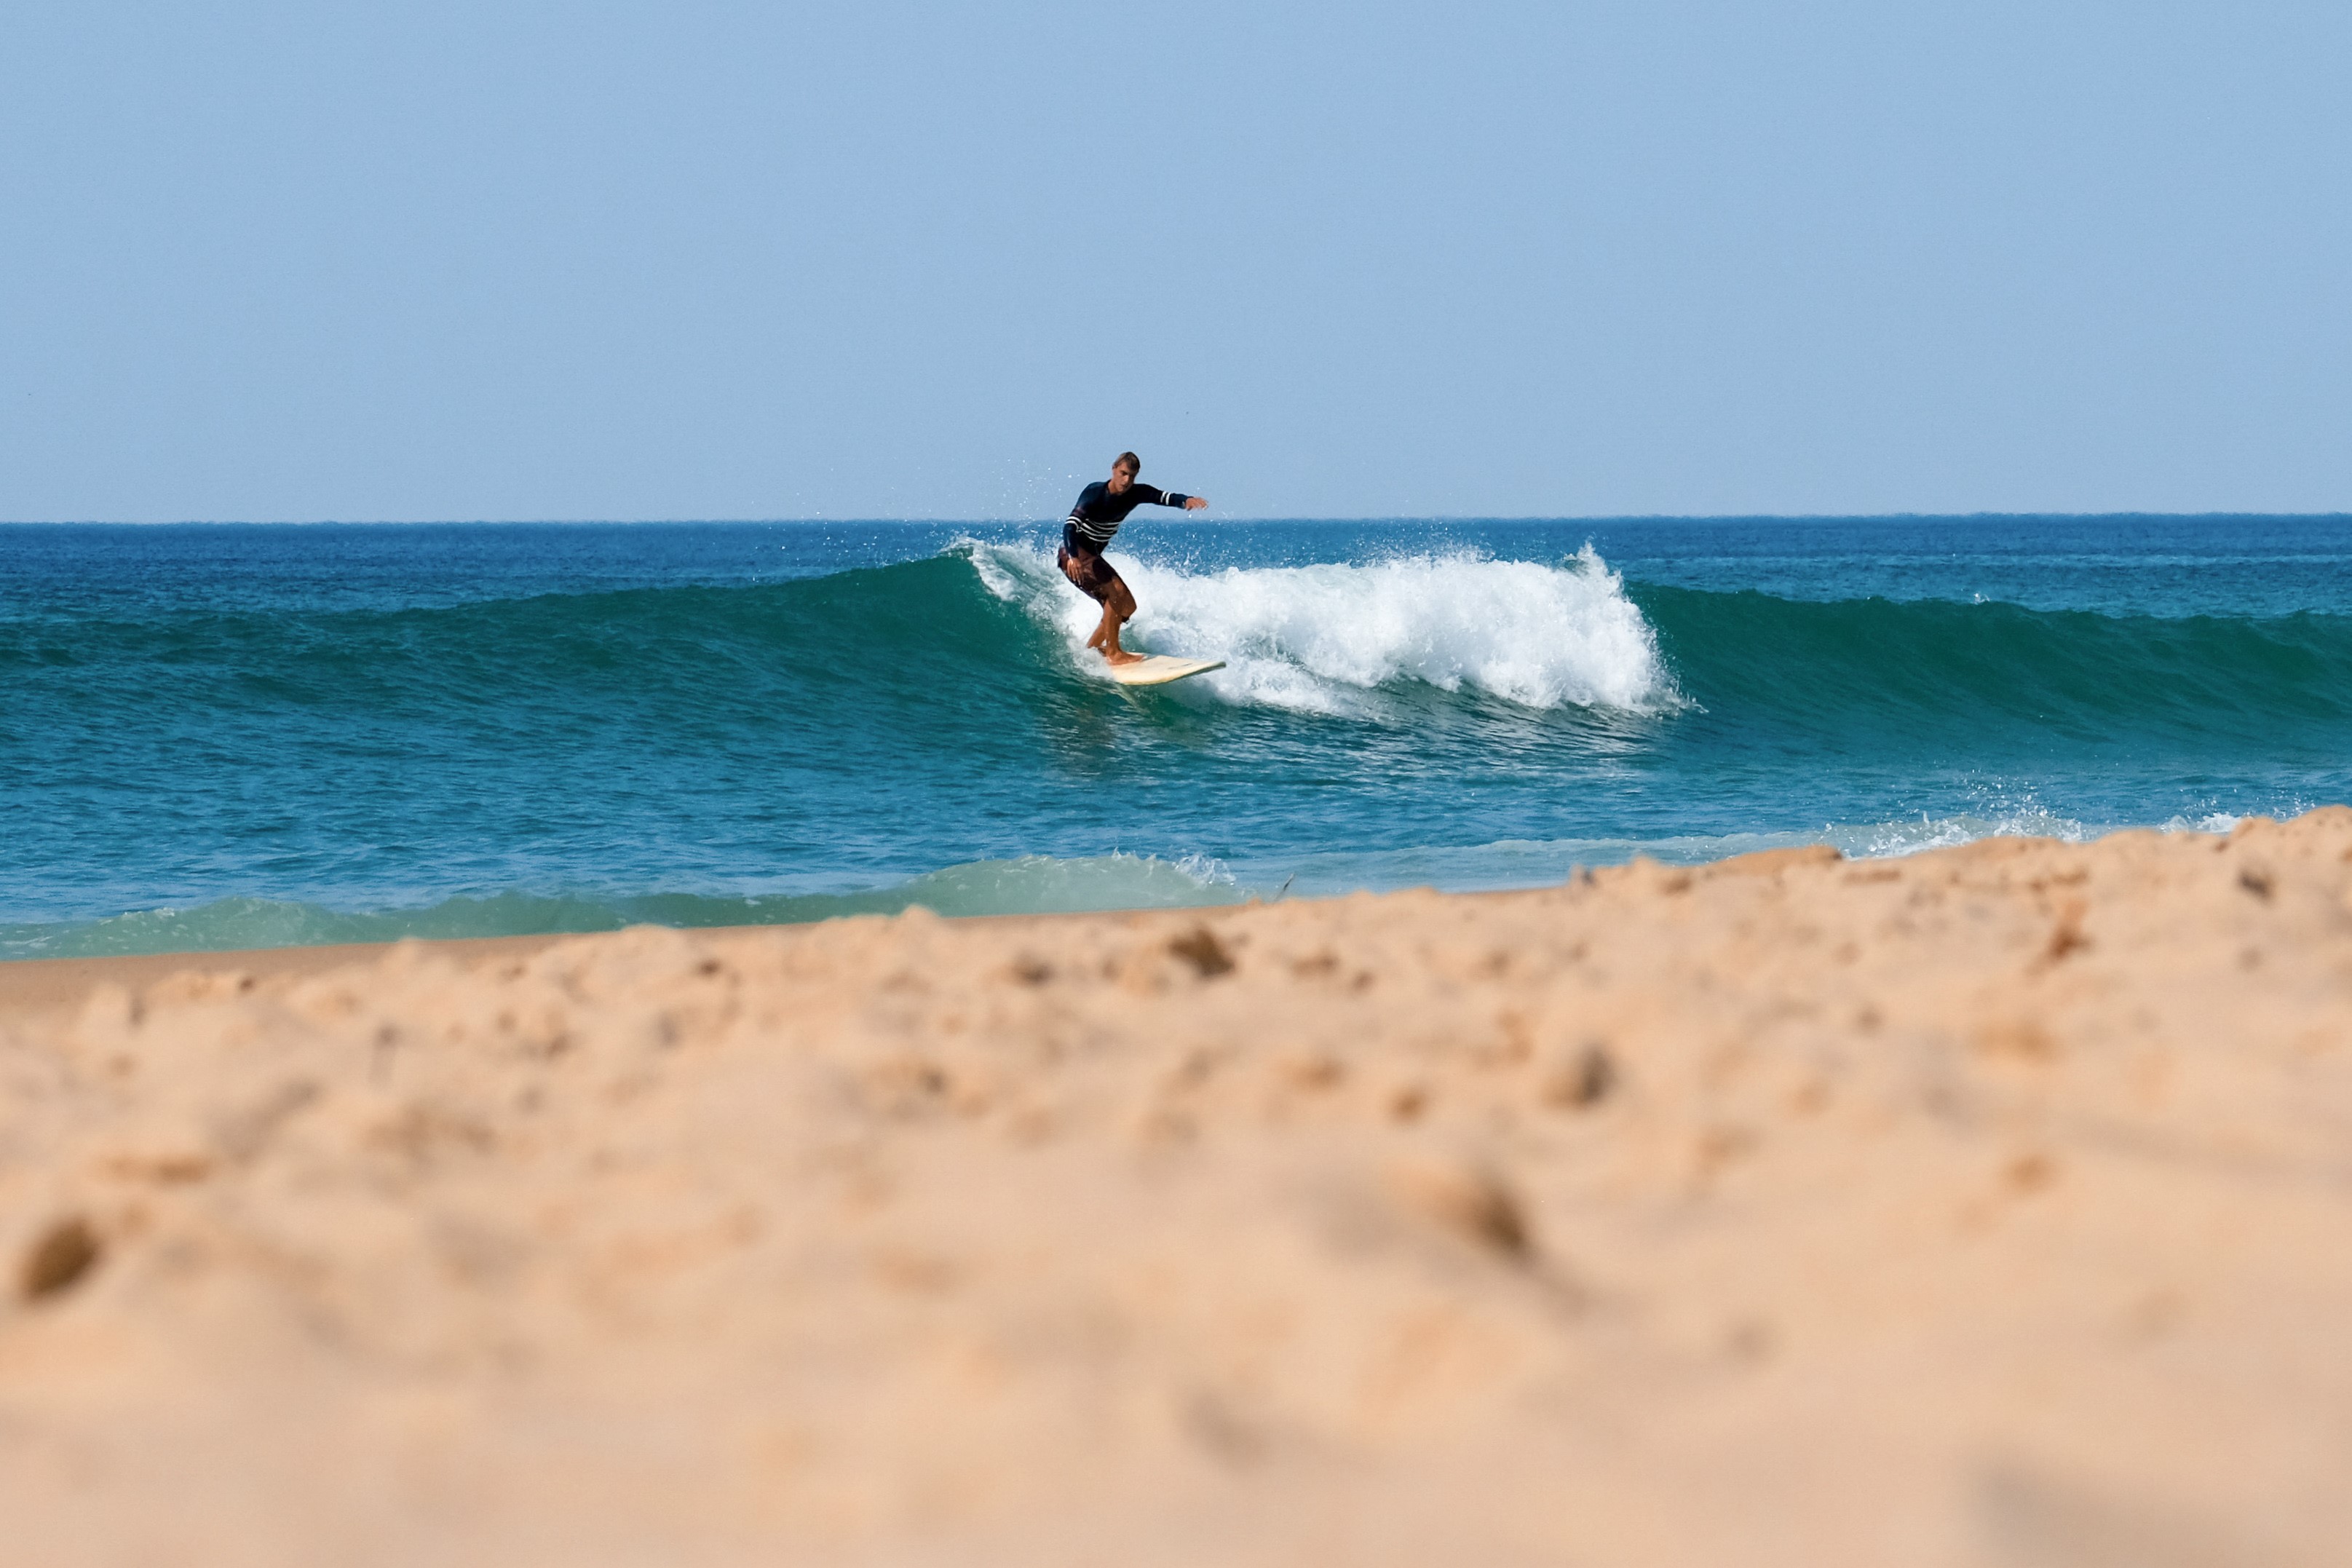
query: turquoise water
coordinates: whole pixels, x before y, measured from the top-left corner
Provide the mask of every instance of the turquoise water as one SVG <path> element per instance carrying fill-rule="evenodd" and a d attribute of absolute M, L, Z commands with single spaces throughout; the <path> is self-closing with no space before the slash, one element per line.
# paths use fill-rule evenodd
<path fill-rule="evenodd" d="M 1451 889 L 1528 885 L 1639 852 L 1686 861 L 1800 841 L 1888 855 L 2005 830 L 2084 836 L 2123 826 L 2205 826 L 2352 798 L 2352 518 L 2036 518 L 1217 524 L 1139 515 L 1115 550 L 1143 605 L 1132 645 L 1227 658 L 1228 669 L 1174 688 L 1130 693 L 1099 678 L 1080 646 L 1093 609 L 1058 579 L 1044 526 L 861 524 L 0 526 L 0 955 L 11 958 L 674 924 L 798 921 L 921 903 L 950 914 L 1171 905 L 1432 883 Z"/>

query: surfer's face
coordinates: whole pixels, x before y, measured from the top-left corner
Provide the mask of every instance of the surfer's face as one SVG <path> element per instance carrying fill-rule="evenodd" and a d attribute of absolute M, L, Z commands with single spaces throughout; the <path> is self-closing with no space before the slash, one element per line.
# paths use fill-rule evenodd
<path fill-rule="evenodd" d="M 1109 493 L 1115 495 L 1121 493 L 1133 482 L 1135 471 L 1119 465 L 1112 470 L 1108 484 Z"/>

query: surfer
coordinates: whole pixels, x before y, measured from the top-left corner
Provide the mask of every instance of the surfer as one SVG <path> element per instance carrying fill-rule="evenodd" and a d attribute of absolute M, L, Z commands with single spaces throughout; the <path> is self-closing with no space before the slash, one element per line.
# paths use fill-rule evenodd
<path fill-rule="evenodd" d="M 1137 613 L 1137 604 L 1129 589 L 1102 552 L 1129 513 L 1139 505 L 1151 504 L 1192 510 L 1206 507 L 1206 500 L 1137 483 L 1140 459 L 1131 451 L 1118 455 L 1108 479 L 1086 486 L 1068 515 L 1056 563 L 1074 584 L 1103 605 L 1102 622 L 1087 640 L 1087 646 L 1100 650 L 1110 665 L 1139 662 L 1144 656 L 1127 651 L 1120 645 L 1120 627 Z"/>

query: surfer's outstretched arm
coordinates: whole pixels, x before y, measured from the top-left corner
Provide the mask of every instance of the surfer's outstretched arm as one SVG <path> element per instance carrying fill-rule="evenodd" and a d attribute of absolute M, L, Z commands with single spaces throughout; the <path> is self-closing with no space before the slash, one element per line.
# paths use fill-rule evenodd
<path fill-rule="evenodd" d="M 1139 503 L 1159 505 L 1190 510 L 1205 509 L 1208 503 L 1204 498 L 1181 492 L 1162 491 L 1153 487 L 1135 483 L 1125 492 Z"/>

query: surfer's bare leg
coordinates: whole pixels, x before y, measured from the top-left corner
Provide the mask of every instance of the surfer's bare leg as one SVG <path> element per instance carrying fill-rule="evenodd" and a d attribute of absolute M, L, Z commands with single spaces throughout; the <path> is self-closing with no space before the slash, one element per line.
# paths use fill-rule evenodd
<path fill-rule="evenodd" d="M 1120 630 L 1125 622 L 1132 618 L 1137 609 L 1136 602 L 1122 580 L 1115 579 L 1105 602 L 1103 621 L 1091 646 L 1098 646 L 1110 664 L 1118 665 L 1139 662 L 1144 656 L 1126 650 L 1120 645 Z"/>

